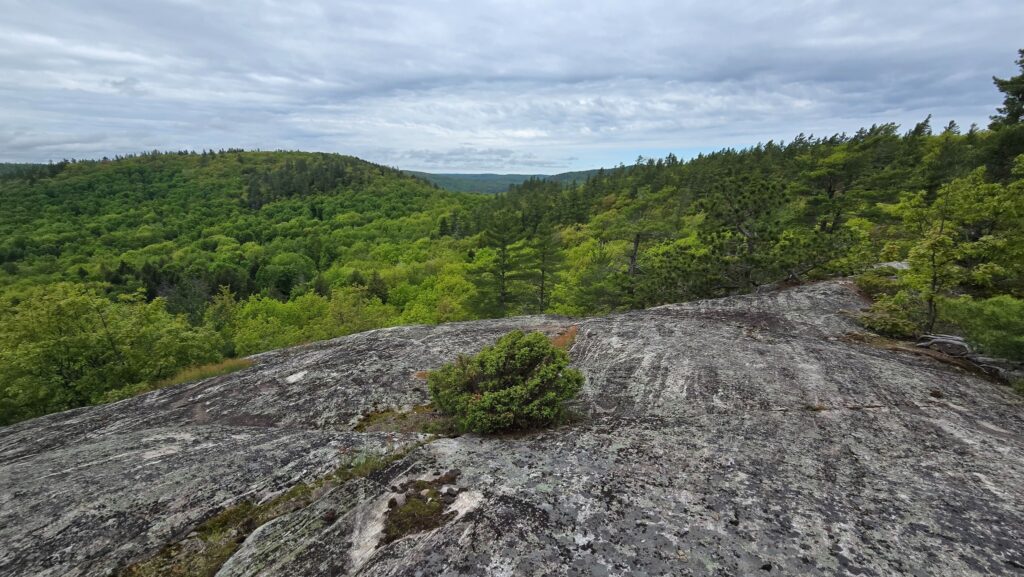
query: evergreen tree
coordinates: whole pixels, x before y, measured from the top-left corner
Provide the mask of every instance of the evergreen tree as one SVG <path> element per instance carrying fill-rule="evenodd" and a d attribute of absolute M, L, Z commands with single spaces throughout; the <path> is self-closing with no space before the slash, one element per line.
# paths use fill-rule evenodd
<path fill-rule="evenodd" d="M 1020 124 L 1024 118 L 1024 49 L 1019 49 L 1016 63 L 1020 70 L 1020 74 L 1004 79 L 993 76 L 993 81 L 997 88 L 1004 96 L 1003 105 L 997 109 L 997 114 L 991 116 L 990 130 L 999 130 L 1003 128 Z"/>
<path fill-rule="evenodd" d="M 477 252 L 476 257 L 474 280 L 478 287 L 479 297 L 478 308 L 486 314 L 502 317 L 507 315 L 514 302 L 514 295 L 512 291 L 515 272 L 518 268 L 518 252 L 513 247 L 517 239 L 519 227 L 519 218 L 510 208 L 502 208 L 495 212 L 490 219 L 483 236 L 485 247 L 491 250 Z"/>

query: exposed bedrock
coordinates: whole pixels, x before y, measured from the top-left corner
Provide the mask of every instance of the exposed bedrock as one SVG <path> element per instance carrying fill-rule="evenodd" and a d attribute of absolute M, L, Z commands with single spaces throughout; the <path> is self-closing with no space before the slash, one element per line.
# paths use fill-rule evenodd
<path fill-rule="evenodd" d="M 541 316 L 379 330 L 255 356 L 255 365 L 241 372 L 151 393 L 111 405 L 76 410 L 0 428 L 0 575 L 108 575 L 157 554 L 166 546 L 186 538 L 210 516 L 244 502 L 262 503 L 301 483 L 312 483 L 363 454 L 404 456 L 380 469 L 316 492 L 305 506 L 284 512 L 250 531 L 219 569 L 220 576 L 387 575 L 1021 575 L 1024 567 L 1024 401 L 1009 388 L 926 355 L 880 348 L 845 335 L 859 329 L 846 314 L 865 306 L 852 284 L 841 279 L 768 293 L 682 304 L 586 320 Z M 430 400 L 420 372 L 477 350 L 511 329 L 538 330 L 554 336 L 575 325 L 579 329 L 570 355 L 588 381 L 575 406 L 582 420 L 554 430 L 498 437 L 431 438 L 420 435 L 353 431 L 361 416 L 375 410 L 408 408 Z M 384 543 L 384 519 L 423 486 L 422 503 L 443 496 L 443 513 L 431 527 Z"/>

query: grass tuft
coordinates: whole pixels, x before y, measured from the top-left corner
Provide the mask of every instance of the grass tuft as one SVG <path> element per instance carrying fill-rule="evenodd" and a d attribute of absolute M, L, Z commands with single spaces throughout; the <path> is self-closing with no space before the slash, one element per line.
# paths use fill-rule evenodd
<path fill-rule="evenodd" d="M 226 359 L 220 362 L 186 368 L 180 371 L 171 377 L 155 382 L 153 388 L 160 388 L 213 377 L 231 373 L 247 368 L 253 365 L 252 361 L 246 358 L 237 358 L 233 359 Z"/>
<path fill-rule="evenodd" d="M 110 403 L 119 401 L 166 387 L 235 372 L 251 366 L 253 363 L 250 359 L 240 358 L 238 359 L 227 359 L 220 362 L 186 368 L 171 377 L 151 383 L 145 382 L 137 383 L 116 389 L 110 390 L 93 398 L 93 403 Z"/>

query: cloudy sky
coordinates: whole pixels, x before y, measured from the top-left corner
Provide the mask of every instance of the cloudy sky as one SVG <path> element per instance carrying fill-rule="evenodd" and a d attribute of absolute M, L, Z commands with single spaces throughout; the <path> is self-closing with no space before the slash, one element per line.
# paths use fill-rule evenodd
<path fill-rule="evenodd" d="M 0 161 L 42 161 L 65 158 L 95 158 L 145 150 L 224 148 L 294 149 L 341 152 L 397 167 L 443 172 L 511 172 L 548 173 L 633 162 L 637 155 L 690 157 L 698 151 L 791 138 L 801 132 L 825 135 L 892 120 L 908 127 L 931 112 L 934 125 L 984 123 L 1001 100 L 990 77 L 1013 75 L 1017 48 L 1024 47 L 1022 0 L 690 1 L 379 0 L 375 2 L 276 0 L 0 0 Z"/>

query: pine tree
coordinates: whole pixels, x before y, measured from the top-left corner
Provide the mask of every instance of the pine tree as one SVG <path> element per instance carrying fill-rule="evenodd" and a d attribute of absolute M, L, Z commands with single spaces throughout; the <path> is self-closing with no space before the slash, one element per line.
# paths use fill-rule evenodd
<path fill-rule="evenodd" d="M 997 108 L 997 114 L 992 116 L 990 126 L 994 133 L 986 140 L 988 176 L 994 180 L 1006 183 L 1011 180 L 1016 157 L 1024 153 L 1024 49 L 1020 49 L 1017 63 L 1021 71 L 1018 75 L 1004 79 L 993 78 L 996 87 L 1004 96 L 1003 106 Z"/>
<path fill-rule="evenodd" d="M 515 212 L 508 208 L 502 208 L 493 213 L 484 232 L 483 239 L 487 251 L 476 252 L 476 261 L 474 265 L 474 282 L 478 288 L 478 294 L 481 299 L 477 307 L 487 316 L 506 316 L 513 304 L 514 296 L 512 291 L 515 272 L 518 268 L 519 252 L 513 246 L 517 240 L 520 221 Z"/>
<path fill-rule="evenodd" d="M 564 257 L 561 251 L 561 240 L 558 232 L 550 223 L 546 222 L 541 224 L 536 233 L 521 244 L 514 260 L 519 264 L 520 269 L 516 276 L 529 284 L 528 312 L 544 313 L 549 305 L 556 277 L 564 262 Z"/>
<path fill-rule="evenodd" d="M 783 231 L 780 212 L 787 200 L 787 195 L 779 184 L 763 179 L 744 178 L 739 180 L 730 179 L 719 185 L 704 199 L 705 219 L 699 236 L 708 249 L 705 255 L 706 281 L 712 294 L 750 289 L 778 278 L 777 265 L 770 256 Z"/>
<path fill-rule="evenodd" d="M 990 117 L 992 121 L 989 126 L 991 130 L 998 130 L 1002 128 L 1019 124 L 1024 120 L 1024 49 L 1020 49 L 1018 53 L 1019 57 L 1016 62 L 1021 71 L 1018 75 L 1003 79 L 993 76 L 993 81 L 998 89 L 1004 96 L 1003 106 L 997 108 L 997 114 Z"/>

